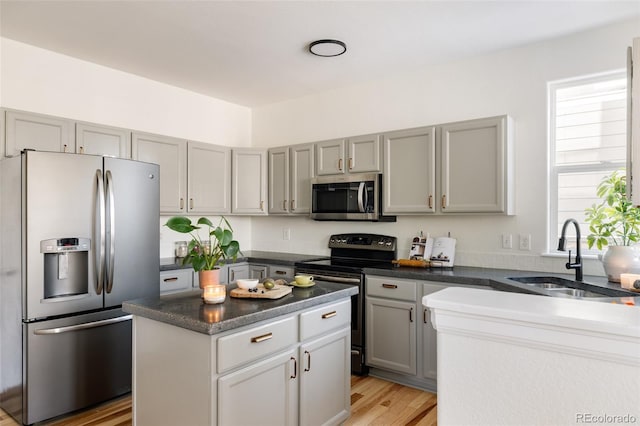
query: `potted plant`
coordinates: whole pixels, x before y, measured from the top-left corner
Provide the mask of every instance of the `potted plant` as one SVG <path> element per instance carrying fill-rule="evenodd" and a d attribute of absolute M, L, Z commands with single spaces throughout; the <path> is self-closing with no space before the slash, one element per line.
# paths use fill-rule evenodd
<path fill-rule="evenodd" d="M 235 261 L 240 250 L 238 241 L 233 239 L 233 230 L 227 219 L 223 215 L 217 227 L 206 217 L 200 217 L 195 225 L 190 219 L 182 216 L 176 216 L 169 219 L 165 225 L 176 232 L 190 234 L 191 238 L 188 244 L 187 253 L 183 260 L 183 264 L 191 264 L 194 270 L 199 273 L 200 283 L 201 288 L 209 284 L 218 284 L 219 265 L 228 259 Z M 197 231 L 203 228 L 207 228 L 206 237 L 202 238 Z M 212 278 L 216 282 L 211 282 Z"/>
<path fill-rule="evenodd" d="M 640 209 L 634 206 L 632 202 L 627 198 L 626 189 L 626 175 L 621 171 L 615 171 L 609 175 L 603 178 L 597 189 L 597 195 L 603 200 L 598 204 L 594 204 L 585 211 L 590 233 L 587 237 L 588 248 L 595 246 L 600 250 L 608 246 L 605 256 L 599 256 L 602 262 L 609 281 L 620 282 L 620 274 L 628 272 L 640 272 L 640 257 L 634 245 L 640 238 Z"/>

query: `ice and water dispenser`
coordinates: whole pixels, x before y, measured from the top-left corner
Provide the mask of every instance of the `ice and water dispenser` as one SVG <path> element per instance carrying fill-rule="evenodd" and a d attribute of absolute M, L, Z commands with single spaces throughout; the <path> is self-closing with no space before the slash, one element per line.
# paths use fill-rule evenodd
<path fill-rule="evenodd" d="M 84 294 L 88 293 L 89 278 L 88 274 L 90 239 L 84 238 L 71 237 L 67 238 L 43 240 L 40 244 L 41 252 L 44 256 L 44 298 L 50 298 Z"/>

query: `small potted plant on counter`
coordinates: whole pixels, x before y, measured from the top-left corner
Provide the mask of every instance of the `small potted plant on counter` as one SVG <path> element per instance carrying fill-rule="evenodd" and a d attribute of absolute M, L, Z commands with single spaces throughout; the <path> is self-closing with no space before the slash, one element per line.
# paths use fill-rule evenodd
<path fill-rule="evenodd" d="M 614 171 L 613 173 L 605 177 L 597 187 L 597 195 L 603 200 L 598 204 L 594 204 L 585 211 L 590 233 L 587 237 L 587 242 L 589 249 L 595 245 L 600 251 L 607 246 L 604 256 L 599 255 L 608 278 L 611 282 L 620 282 L 620 274 L 629 272 L 640 273 L 640 253 L 635 245 L 640 239 L 640 210 L 627 198 L 626 189 L 626 177 L 624 172 Z"/>
<path fill-rule="evenodd" d="M 194 270 L 199 273 L 200 286 L 203 290 L 206 286 L 219 283 L 219 265 L 225 260 L 230 259 L 235 261 L 240 250 L 238 241 L 233 239 L 233 230 L 227 219 L 223 215 L 217 227 L 206 217 L 200 217 L 195 225 L 190 219 L 182 216 L 176 216 L 169 219 L 165 225 L 176 232 L 190 234 L 192 239 L 188 244 L 187 253 L 183 260 L 183 264 L 191 264 Z M 197 231 L 204 227 L 208 228 L 206 237 L 202 238 Z"/>

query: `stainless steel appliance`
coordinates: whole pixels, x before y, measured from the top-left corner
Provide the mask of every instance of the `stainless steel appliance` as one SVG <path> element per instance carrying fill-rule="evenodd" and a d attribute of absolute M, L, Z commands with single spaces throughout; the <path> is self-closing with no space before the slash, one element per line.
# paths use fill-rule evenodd
<path fill-rule="evenodd" d="M 159 167 L 155 164 L 98 156 L 47 152 L 25 151 L 19 156 L 0 160 L 0 362 L 0 406 L 20 423 L 31 424 L 106 400 L 131 390 L 131 317 L 121 311 L 123 300 L 159 295 Z"/>
<path fill-rule="evenodd" d="M 396 216 L 382 216 L 382 175 L 377 173 L 321 176 L 311 180 L 312 194 L 312 207 L 310 217 L 316 220 L 345 220 L 368 221 L 396 221 Z"/>
<path fill-rule="evenodd" d="M 395 259 L 397 254 L 397 241 L 395 237 L 373 234 L 347 233 L 349 234 L 338 234 L 330 236 L 328 246 L 331 250 L 330 258 L 296 263 L 295 267 L 296 273 L 312 274 L 316 279 L 359 286 L 359 294 L 352 296 L 351 349 L 351 370 L 353 374 L 366 375 L 368 370 L 365 364 L 365 287 L 365 276 L 363 269 L 367 267 L 386 268 L 393 268 L 391 261 Z"/>

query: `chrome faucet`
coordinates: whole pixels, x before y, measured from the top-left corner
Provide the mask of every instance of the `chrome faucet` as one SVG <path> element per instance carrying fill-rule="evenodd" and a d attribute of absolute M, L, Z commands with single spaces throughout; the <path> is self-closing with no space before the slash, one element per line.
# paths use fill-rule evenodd
<path fill-rule="evenodd" d="M 565 251 L 566 239 L 565 237 L 566 229 L 569 223 L 573 223 L 575 227 L 576 231 L 576 251 L 577 251 L 574 263 L 571 263 L 571 250 L 569 250 L 569 257 L 568 261 L 565 265 L 567 269 L 575 269 L 575 281 L 583 281 L 583 276 L 581 258 L 581 249 L 580 251 L 581 237 L 580 228 L 578 222 L 574 219 L 570 218 L 565 221 L 562 228 L 561 237 L 559 238 L 558 251 Z"/>

